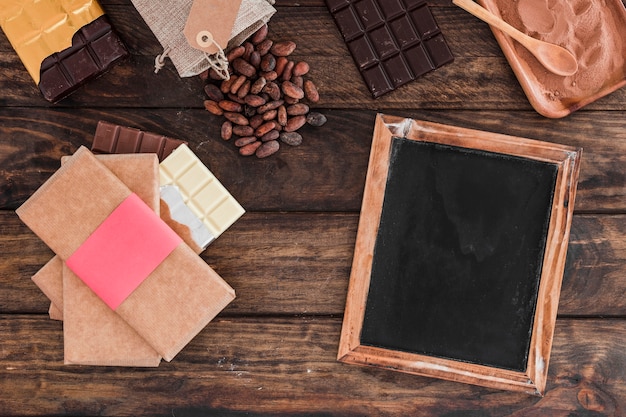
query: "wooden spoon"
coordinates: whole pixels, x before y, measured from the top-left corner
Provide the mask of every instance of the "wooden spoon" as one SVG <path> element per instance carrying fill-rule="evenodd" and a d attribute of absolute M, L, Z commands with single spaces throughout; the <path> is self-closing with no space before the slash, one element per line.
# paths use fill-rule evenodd
<path fill-rule="evenodd" d="M 578 64 L 576 59 L 569 51 L 562 47 L 533 38 L 518 30 L 498 17 L 488 11 L 471 0 L 453 0 L 453 3 L 485 22 L 493 26 L 507 34 L 512 38 L 516 40 L 533 54 L 544 67 L 555 74 L 563 76 L 569 76 L 575 74 L 578 68 Z"/>

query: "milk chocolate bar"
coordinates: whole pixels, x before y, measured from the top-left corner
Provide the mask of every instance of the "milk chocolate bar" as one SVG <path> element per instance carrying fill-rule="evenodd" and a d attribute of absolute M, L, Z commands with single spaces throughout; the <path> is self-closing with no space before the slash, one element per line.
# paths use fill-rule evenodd
<path fill-rule="evenodd" d="M 156 153 L 160 162 L 168 157 L 172 151 L 182 144 L 186 144 L 187 142 L 152 133 L 129 127 L 122 126 L 103 121 L 99 121 L 97 127 L 91 149 L 95 153 L 115 154 L 136 153 Z"/>
<path fill-rule="evenodd" d="M 60 0 L 42 0 L 38 1 L 14 0 L 0 10 L 0 25 L 31 76 L 39 87 L 45 99 L 55 102 L 67 96 L 89 81 L 103 74 L 115 63 L 128 55 L 128 51 L 114 30 L 97 1 L 89 0 L 64 1 Z"/>
<path fill-rule="evenodd" d="M 453 56 L 425 0 L 326 0 L 327 5 L 366 84 L 375 99 L 433 70 L 453 61 Z"/>

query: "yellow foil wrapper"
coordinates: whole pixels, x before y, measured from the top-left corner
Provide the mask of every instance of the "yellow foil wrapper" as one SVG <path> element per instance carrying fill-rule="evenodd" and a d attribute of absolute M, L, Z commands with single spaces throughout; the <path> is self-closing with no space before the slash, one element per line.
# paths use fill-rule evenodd
<path fill-rule="evenodd" d="M 0 11 L 0 26 L 4 32 L 33 79 L 39 85 L 41 64 L 46 57 L 68 48 L 72 45 L 72 37 L 80 28 L 90 23 L 105 13 L 96 0 L 2 0 Z"/>

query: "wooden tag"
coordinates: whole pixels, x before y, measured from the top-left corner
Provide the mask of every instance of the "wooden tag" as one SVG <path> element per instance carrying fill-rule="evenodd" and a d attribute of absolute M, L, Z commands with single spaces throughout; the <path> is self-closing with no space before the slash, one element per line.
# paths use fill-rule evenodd
<path fill-rule="evenodd" d="M 228 42 L 241 4 L 241 0 L 194 0 L 183 32 L 187 40 L 192 47 L 200 50 L 209 54 L 217 53 L 221 49 L 225 48 Z"/>

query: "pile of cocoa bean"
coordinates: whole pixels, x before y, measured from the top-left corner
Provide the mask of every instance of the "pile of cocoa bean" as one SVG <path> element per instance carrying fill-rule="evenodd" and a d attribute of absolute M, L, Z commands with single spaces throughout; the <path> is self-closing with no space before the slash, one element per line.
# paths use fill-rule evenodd
<path fill-rule="evenodd" d="M 230 79 L 224 80 L 212 69 L 202 74 L 205 81 L 204 90 L 208 98 L 204 102 L 205 108 L 212 114 L 225 117 L 221 130 L 221 138 L 228 141 L 232 139 L 242 156 L 255 155 L 261 159 L 278 152 L 281 143 L 293 146 L 301 145 L 303 139 L 298 130 L 307 123 L 313 126 L 322 126 L 326 121 L 326 117 L 318 112 L 311 111 L 308 103 L 317 103 L 320 97 L 316 85 L 306 77 L 310 68 L 308 63 L 303 61 L 294 61 L 289 58 L 296 48 L 296 44 L 291 41 L 274 41 L 268 38 L 268 26 L 264 25 L 240 46 L 231 49 L 226 56 L 228 60 Z"/>

